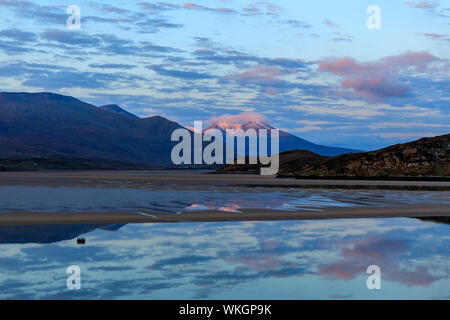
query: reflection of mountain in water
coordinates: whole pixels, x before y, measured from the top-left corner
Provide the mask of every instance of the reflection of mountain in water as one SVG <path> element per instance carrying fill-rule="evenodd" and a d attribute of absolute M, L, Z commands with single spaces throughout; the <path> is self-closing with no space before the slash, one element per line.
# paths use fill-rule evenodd
<path fill-rule="evenodd" d="M 423 221 L 428 221 L 437 223 L 450 224 L 450 216 L 442 216 L 438 217 L 423 217 L 417 218 Z"/>
<path fill-rule="evenodd" d="M 98 229 L 110 231 L 116 231 L 125 225 L 118 225 L 120 224 L 108 225 L 83 225 L 60 225 L 38 226 L 0 226 L 0 243 L 4 244 L 25 243 L 50 243 L 73 239 L 82 234 L 88 233 Z"/>

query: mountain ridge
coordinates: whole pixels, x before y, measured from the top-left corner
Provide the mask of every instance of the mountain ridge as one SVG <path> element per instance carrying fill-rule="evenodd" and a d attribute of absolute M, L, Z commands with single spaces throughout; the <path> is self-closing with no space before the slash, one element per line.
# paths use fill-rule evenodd
<path fill-rule="evenodd" d="M 115 104 L 108 104 L 110 105 L 106 105 L 99 107 L 100 109 L 120 115 L 130 118 L 136 119 L 140 119 L 137 116 L 125 110 L 119 106 Z"/>
<path fill-rule="evenodd" d="M 296 150 L 280 153 L 280 167 L 278 177 L 306 177 L 355 178 L 406 177 L 450 177 L 450 134 L 428 138 L 423 138 L 410 142 L 395 145 L 369 152 L 346 154 L 333 157 L 323 157 L 305 150 Z M 246 165 L 229 164 L 216 171 L 218 173 L 259 173 L 260 165 L 250 166 Z"/>
<path fill-rule="evenodd" d="M 171 142 L 169 132 L 183 127 L 176 123 L 160 117 L 152 117 L 144 119 L 134 119 L 101 109 L 95 106 L 69 96 L 64 96 L 51 93 L 0 93 L 0 111 L 3 115 L 0 119 L 0 144 L 1 158 L 23 158 L 37 156 L 41 156 L 53 158 L 73 158 L 96 159 L 104 161 L 119 162 L 140 165 L 170 165 L 170 152 L 175 143 Z"/>
<path fill-rule="evenodd" d="M 326 146 L 313 143 L 309 141 L 281 130 L 279 130 L 279 152 L 281 152 L 298 149 L 305 149 L 324 156 L 334 156 L 349 153 L 362 152 L 362 150 Z M 232 130 L 236 130 L 241 129 L 245 131 L 249 129 L 255 129 L 258 136 L 259 134 L 259 129 L 266 129 L 269 137 L 270 135 L 270 131 L 276 128 L 260 121 L 249 121 L 243 124 L 233 123 L 231 122 L 217 121 L 204 130 L 202 131 L 205 132 L 210 129 L 218 129 L 225 135 L 227 129 Z"/>

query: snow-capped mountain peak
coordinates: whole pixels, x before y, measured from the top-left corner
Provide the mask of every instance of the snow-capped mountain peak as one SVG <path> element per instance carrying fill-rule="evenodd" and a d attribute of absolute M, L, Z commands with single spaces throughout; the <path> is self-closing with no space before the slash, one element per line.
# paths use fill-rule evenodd
<path fill-rule="evenodd" d="M 241 129 L 242 127 L 242 125 L 240 124 L 228 122 L 215 122 L 215 123 L 208 127 L 205 131 L 209 129 L 217 129 L 222 131 L 226 131 L 228 129 L 234 130 Z"/>

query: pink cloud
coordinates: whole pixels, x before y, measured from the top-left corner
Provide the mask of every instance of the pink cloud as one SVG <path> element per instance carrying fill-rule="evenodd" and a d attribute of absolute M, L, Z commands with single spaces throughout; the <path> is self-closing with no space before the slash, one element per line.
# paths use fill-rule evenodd
<path fill-rule="evenodd" d="M 442 277 L 433 275 L 428 268 L 420 266 L 415 266 L 411 268 L 403 268 L 399 263 L 399 257 L 411 250 L 407 242 L 394 239 L 387 239 L 377 236 L 370 236 L 356 241 L 350 247 L 344 247 L 341 251 L 342 260 L 319 268 L 319 274 L 328 277 L 342 279 L 350 279 L 365 273 L 367 266 L 373 264 L 380 265 L 385 279 L 396 282 L 405 284 L 409 286 L 427 286 L 441 279 Z"/>
<path fill-rule="evenodd" d="M 228 77 L 236 79 L 242 81 L 251 82 L 264 85 L 281 83 L 279 82 L 283 81 L 277 78 L 287 73 L 276 66 L 262 65 L 258 65 L 246 71 L 241 73 L 237 73 L 229 75 Z"/>
<path fill-rule="evenodd" d="M 263 14 L 261 10 L 258 8 L 254 6 L 250 6 L 249 4 L 249 6 L 242 9 L 243 13 L 247 15 L 254 16 Z"/>
<path fill-rule="evenodd" d="M 351 58 L 332 58 L 326 59 L 320 62 L 318 69 L 320 71 L 331 73 L 342 78 L 341 85 L 342 89 L 352 90 L 356 96 L 364 98 L 370 101 L 380 101 L 388 98 L 405 96 L 411 88 L 405 84 L 401 83 L 399 79 L 402 72 L 410 71 L 421 72 L 427 72 L 431 71 L 431 65 L 435 62 L 443 62 L 444 60 L 438 58 L 426 52 L 408 52 L 400 55 L 386 57 L 376 61 L 368 62 L 359 62 Z"/>
<path fill-rule="evenodd" d="M 334 278 L 343 279 L 350 279 L 354 277 L 363 270 L 362 269 L 361 266 L 351 262 L 338 262 L 327 266 L 323 266 L 319 268 L 319 274 L 330 277 Z"/>
<path fill-rule="evenodd" d="M 271 96 L 275 96 L 279 94 L 278 90 L 276 88 L 272 87 L 268 87 L 264 88 L 264 93 L 267 95 Z"/>
<path fill-rule="evenodd" d="M 255 255 L 253 256 L 247 256 L 242 258 L 230 259 L 228 260 L 230 261 L 246 265 L 257 271 L 264 271 L 277 269 L 281 267 L 282 265 L 282 261 L 278 260 L 278 257 L 270 256 L 272 255 L 262 256 Z"/>
<path fill-rule="evenodd" d="M 249 15 L 264 15 L 262 14 L 271 15 L 278 15 L 283 10 L 277 5 L 272 3 L 266 2 L 255 2 L 257 3 L 248 4 L 247 7 L 243 8 L 242 10 L 244 14 Z M 265 12 L 263 9 L 261 8 L 265 8 Z"/>
<path fill-rule="evenodd" d="M 280 9 L 282 8 L 277 5 L 272 3 L 266 2 L 258 2 L 255 4 L 265 6 L 267 11 L 266 14 L 272 14 L 274 15 L 279 13 L 283 10 Z"/>
<path fill-rule="evenodd" d="M 410 2 L 403 2 L 403 4 L 407 5 L 413 8 L 424 9 L 431 9 L 436 7 L 439 6 L 439 2 L 437 1 L 424 1 L 414 2 L 408 1 Z"/>
<path fill-rule="evenodd" d="M 448 36 L 448 34 L 444 34 L 428 33 L 424 33 L 424 36 L 436 39 L 439 39 L 444 38 Z"/>
<path fill-rule="evenodd" d="M 262 122 L 266 122 L 269 120 L 264 115 L 257 113 L 246 112 L 236 115 L 227 114 L 217 117 L 216 117 L 209 120 L 207 121 L 212 123 L 216 122 L 235 123 L 246 123 L 251 121 Z"/>
<path fill-rule="evenodd" d="M 211 8 L 200 5 L 193 3 L 185 3 L 183 6 L 184 9 L 198 10 L 205 11 L 211 11 L 221 13 L 237 13 L 234 10 L 225 8 Z"/>

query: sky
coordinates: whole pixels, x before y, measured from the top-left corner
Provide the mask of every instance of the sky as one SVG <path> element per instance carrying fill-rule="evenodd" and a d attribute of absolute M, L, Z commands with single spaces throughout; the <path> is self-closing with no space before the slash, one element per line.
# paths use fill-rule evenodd
<path fill-rule="evenodd" d="M 336 0 L 301 1 L 297 0 L 262 1 L 212 0 L 196 0 L 161 2 L 139 1 L 42 1 L 0 0 L 0 91 L 53 92 L 72 96 L 95 105 L 116 104 L 141 117 L 160 115 L 186 126 L 193 126 L 193 121 L 231 118 L 241 122 L 250 118 L 261 119 L 276 127 L 316 143 L 370 150 L 427 136 L 450 133 L 450 1 Z M 367 12 L 368 7 L 374 5 L 379 9 L 379 28 L 369 28 L 367 21 L 375 11 Z M 80 29 L 72 27 L 75 20 L 67 10 L 72 4 L 80 9 Z"/>

